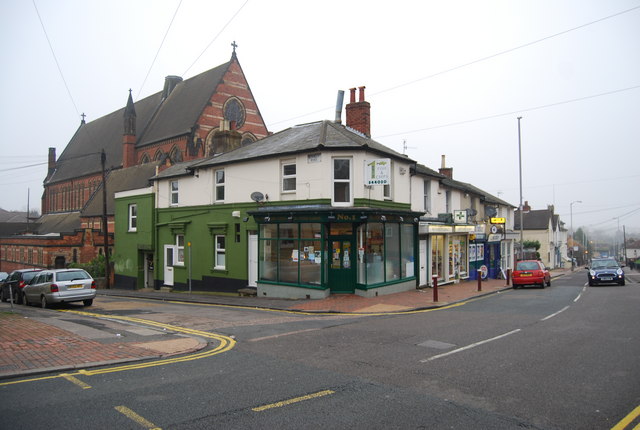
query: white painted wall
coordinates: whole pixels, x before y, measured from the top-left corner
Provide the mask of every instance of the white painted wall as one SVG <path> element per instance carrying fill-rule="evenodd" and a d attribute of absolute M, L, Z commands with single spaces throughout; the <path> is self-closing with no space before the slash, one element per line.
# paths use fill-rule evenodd
<path fill-rule="evenodd" d="M 376 154 L 359 152 L 336 151 L 318 153 L 310 157 L 307 153 L 233 164 L 215 168 L 199 169 L 196 176 L 186 176 L 158 181 L 158 197 L 157 206 L 161 208 L 170 207 L 170 181 L 179 180 L 179 206 L 214 205 L 214 171 L 220 169 L 225 171 L 225 203 L 249 202 L 251 193 L 259 191 L 272 202 L 279 201 L 332 198 L 332 166 L 334 157 L 350 158 L 352 162 L 352 192 L 354 198 L 370 198 L 376 200 L 383 200 L 383 186 L 364 187 L 364 161 L 383 157 Z M 392 167 L 392 201 L 410 204 L 411 194 L 411 178 L 409 173 L 410 163 L 393 160 Z M 281 164 L 286 161 L 296 161 L 296 192 L 281 192 Z"/>

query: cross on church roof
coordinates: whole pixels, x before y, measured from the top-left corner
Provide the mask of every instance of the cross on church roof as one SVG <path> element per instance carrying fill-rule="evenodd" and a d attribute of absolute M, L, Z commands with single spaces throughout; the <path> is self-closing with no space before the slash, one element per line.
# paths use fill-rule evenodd
<path fill-rule="evenodd" d="M 82 119 L 82 123 L 85 123 L 85 117 L 86 117 L 85 113 L 82 113 L 81 115 Z"/>
<path fill-rule="evenodd" d="M 233 48 L 233 54 L 235 54 L 236 50 L 236 49 L 238 46 L 234 40 L 231 45 Z"/>

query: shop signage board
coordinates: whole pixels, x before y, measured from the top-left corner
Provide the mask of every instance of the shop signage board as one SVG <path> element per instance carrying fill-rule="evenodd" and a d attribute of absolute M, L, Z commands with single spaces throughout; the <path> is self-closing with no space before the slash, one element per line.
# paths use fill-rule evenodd
<path fill-rule="evenodd" d="M 391 185 L 391 160 L 387 158 L 385 159 L 380 159 L 364 160 L 364 184 L 369 186 L 378 185 Z"/>
<path fill-rule="evenodd" d="M 506 222 L 506 218 L 502 217 L 491 217 L 490 220 L 491 224 L 505 224 Z"/>

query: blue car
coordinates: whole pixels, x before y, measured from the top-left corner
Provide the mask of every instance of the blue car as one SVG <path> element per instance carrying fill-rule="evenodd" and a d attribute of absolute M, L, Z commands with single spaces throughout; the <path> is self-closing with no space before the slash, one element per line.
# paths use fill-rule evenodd
<path fill-rule="evenodd" d="M 603 258 L 599 259 L 592 259 L 590 265 L 585 268 L 589 270 L 588 281 L 589 286 L 601 284 L 609 284 L 614 283 L 623 286 L 625 285 L 625 278 L 623 270 L 614 258 Z"/>

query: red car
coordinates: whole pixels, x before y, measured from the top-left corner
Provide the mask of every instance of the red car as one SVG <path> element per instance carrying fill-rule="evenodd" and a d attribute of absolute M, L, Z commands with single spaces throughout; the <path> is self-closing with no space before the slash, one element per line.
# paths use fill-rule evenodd
<path fill-rule="evenodd" d="M 551 286 L 551 279 L 549 271 L 547 270 L 542 262 L 535 260 L 525 260 L 516 262 L 516 269 L 513 271 L 512 276 L 513 288 L 515 289 L 525 285 L 540 285 L 542 289 L 546 286 Z"/>

